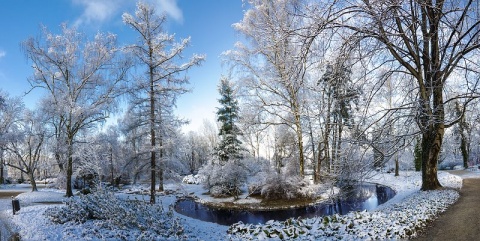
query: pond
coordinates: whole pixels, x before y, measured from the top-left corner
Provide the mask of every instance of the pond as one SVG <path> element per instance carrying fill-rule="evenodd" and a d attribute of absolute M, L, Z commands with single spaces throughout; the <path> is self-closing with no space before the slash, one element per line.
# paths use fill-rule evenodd
<path fill-rule="evenodd" d="M 204 221 L 217 223 L 223 225 L 230 225 L 239 222 L 256 224 L 261 223 L 263 224 L 272 219 L 282 221 L 292 217 L 313 218 L 311 217 L 331 215 L 337 213 L 342 215 L 352 211 L 371 210 L 391 199 L 395 195 L 395 191 L 386 186 L 375 184 L 367 184 L 363 183 L 347 191 L 343 191 L 336 200 L 329 201 L 304 207 L 281 210 L 255 211 L 249 210 L 231 210 L 227 209 L 213 208 L 203 204 L 198 203 L 191 199 L 185 199 L 177 201 L 175 205 L 175 211 L 186 216 Z"/>

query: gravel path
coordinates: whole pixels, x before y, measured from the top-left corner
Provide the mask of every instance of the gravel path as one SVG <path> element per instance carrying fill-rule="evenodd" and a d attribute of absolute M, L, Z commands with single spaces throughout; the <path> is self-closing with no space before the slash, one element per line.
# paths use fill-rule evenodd
<path fill-rule="evenodd" d="M 437 219 L 432 224 L 422 235 L 415 240 L 423 241 L 423 240 L 427 241 L 434 240 L 438 241 L 465 240 L 479 240 L 480 234 L 480 179 L 467 178 L 463 182 L 463 186 L 460 191 L 460 196 L 459 200 Z M 457 173 L 461 175 L 463 173 Z"/>

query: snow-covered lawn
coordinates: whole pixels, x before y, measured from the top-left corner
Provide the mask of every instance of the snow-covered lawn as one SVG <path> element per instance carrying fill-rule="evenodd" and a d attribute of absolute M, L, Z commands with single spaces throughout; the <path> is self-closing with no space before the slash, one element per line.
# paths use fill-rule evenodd
<path fill-rule="evenodd" d="M 398 193 L 395 197 L 372 212 L 354 212 L 347 215 L 335 215 L 327 217 L 300 220 L 292 219 L 282 222 L 272 221 L 263 225 L 246 225 L 240 224 L 230 227 L 201 221 L 174 213 L 184 230 L 183 235 L 170 238 L 174 240 L 183 237 L 187 240 L 226 240 L 265 239 L 269 236 L 274 240 L 297 237 L 301 240 L 331 239 L 329 240 L 343 239 L 347 240 L 392 239 L 406 238 L 413 236 L 430 221 L 458 199 L 458 192 L 450 189 L 437 191 L 425 192 L 418 191 L 421 183 L 420 173 L 410 172 L 402 172 L 400 177 L 395 177 L 391 174 L 381 174 L 376 176 L 368 181 L 390 186 Z M 53 223 L 50 218 L 44 215 L 47 209 L 54 207 L 64 208 L 65 204 L 38 204 L 41 203 L 62 202 L 64 198 L 61 192 L 54 190 L 42 190 L 36 193 L 25 193 L 18 196 L 22 204 L 21 211 L 13 216 L 10 209 L 2 211 L 3 220 L 11 223 L 23 240 L 63 240 L 67 238 L 71 240 L 115 240 L 122 239 L 120 231 L 104 228 L 107 221 L 97 220 L 89 220 L 85 222 L 68 222 L 61 224 Z M 460 177 L 444 172 L 439 172 L 440 181 L 445 187 L 460 188 L 462 181 Z M 172 195 L 157 196 L 160 204 L 167 210 L 169 205 L 175 203 L 176 197 Z M 167 189 L 191 192 L 193 186 L 168 185 Z M 121 194 L 122 198 L 136 198 L 142 200 L 149 200 L 144 196 L 133 194 Z M 480 173 L 468 173 L 469 177 L 480 177 Z M 130 231 L 134 234 L 140 234 L 141 228 Z M 135 240 L 134 236 L 123 237 L 128 240 Z M 123 231 L 128 231 L 128 227 L 123 227 Z M 158 237 L 159 241 L 166 237 Z M 193 193 L 200 193 L 199 189 Z"/>

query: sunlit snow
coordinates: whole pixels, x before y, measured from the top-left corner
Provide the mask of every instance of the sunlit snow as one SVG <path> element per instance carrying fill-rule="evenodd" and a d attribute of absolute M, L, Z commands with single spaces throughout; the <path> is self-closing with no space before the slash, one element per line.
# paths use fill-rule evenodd
<path fill-rule="evenodd" d="M 329 217 L 290 221 L 288 225 L 282 222 L 271 221 L 263 225 L 246 225 L 240 224 L 230 227 L 201 221 L 175 213 L 175 216 L 179 217 L 189 240 L 224 240 L 231 239 L 242 240 L 249 239 L 254 240 L 267 238 L 269 232 L 287 229 L 301 231 L 297 236 L 303 240 L 330 239 L 362 240 L 377 239 L 397 239 L 415 236 L 419 228 L 423 228 L 441 212 L 458 199 L 458 192 L 454 190 L 448 190 L 424 192 L 419 191 L 421 180 L 420 172 L 401 172 L 399 177 L 395 177 L 391 174 L 383 173 L 375 176 L 368 181 L 390 186 L 398 193 L 395 197 L 372 212 L 353 212 L 343 216 L 335 215 Z M 12 214 L 9 200 L 0 203 L 2 221 L 10 227 L 12 232 L 18 232 L 23 240 L 61 240 L 67 237 L 71 240 L 83 240 L 101 237 L 112 240 L 116 238 L 114 233 L 102 229 L 99 222 L 88 221 L 82 224 L 66 223 L 62 225 L 52 223 L 44 214 L 45 210 L 53 206 L 65 205 L 56 203 L 64 200 L 62 193 L 57 190 L 47 189 L 40 189 L 41 191 L 24 193 L 18 196 L 21 203 L 21 209 L 16 215 Z M 174 203 L 179 193 L 198 193 L 202 190 L 200 185 L 188 184 L 168 184 L 165 189 L 173 190 L 175 194 L 158 196 L 158 202 L 166 208 Z M 445 187 L 461 188 L 462 179 L 458 176 L 452 175 L 446 172 L 439 172 L 439 180 Z M 132 198 L 136 197 L 141 200 L 148 200 L 148 197 L 137 194 L 143 192 L 131 186 L 130 190 L 118 195 L 124 198 Z M 480 172 L 472 172 L 465 171 L 464 175 L 470 178 L 475 177 L 480 178 Z M 233 234 L 226 233 L 229 229 L 239 231 Z M 281 238 L 277 235 L 270 235 L 275 241 Z M 243 228 L 250 228 L 248 232 L 238 232 Z M 8 189 L 1 189 L 1 191 L 8 191 Z M 290 239 L 284 235 L 283 239 Z M 260 234 L 259 230 L 263 230 Z"/>

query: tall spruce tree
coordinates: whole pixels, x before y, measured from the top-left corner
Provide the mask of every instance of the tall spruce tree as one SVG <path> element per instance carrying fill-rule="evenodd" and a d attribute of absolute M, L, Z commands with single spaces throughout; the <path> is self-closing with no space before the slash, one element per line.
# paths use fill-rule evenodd
<path fill-rule="evenodd" d="M 218 89 L 221 96 L 219 100 L 221 107 L 217 108 L 217 121 L 221 123 L 219 134 L 220 138 L 219 143 L 216 149 L 216 153 L 221 163 L 225 163 L 231 159 L 238 159 L 242 158 L 242 154 L 241 141 L 237 138 L 242 134 L 236 124 L 239 118 L 239 111 L 238 102 L 236 99 L 232 84 L 226 77 L 222 77 Z"/>

